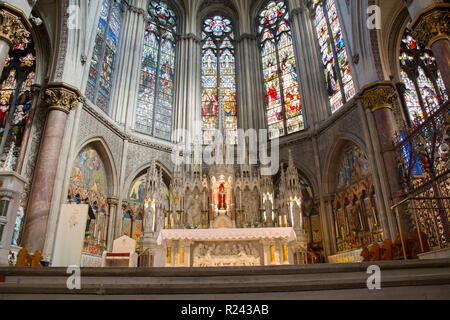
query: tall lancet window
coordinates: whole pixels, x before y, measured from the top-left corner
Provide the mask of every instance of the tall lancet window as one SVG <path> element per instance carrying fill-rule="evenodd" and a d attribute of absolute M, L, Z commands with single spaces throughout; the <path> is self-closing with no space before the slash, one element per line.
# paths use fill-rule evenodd
<path fill-rule="evenodd" d="M 348 57 L 336 6 L 334 0 L 314 0 L 315 4 L 315 23 L 325 74 L 326 85 L 330 101 L 331 109 L 333 113 L 340 109 L 346 102 L 355 96 L 356 92 L 353 81 Z"/>
<path fill-rule="evenodd" d="M 90 67 L 88 81 L 86 91 L 86 97 L 108 114 L 109 111 L 109 105 L 112 88 L 114 71 L 118 49 L 118 44 L 120 33 L 124 6 L 122 0 L 103 0 L 102 8 L 98 25 L 96 39 Z"/>
<path fill-rule="evenodd" d="M 400 55 L 401 77 L 404 85 L 403 90 L 404 101 L 412 123 L 420 123 L 438 109 L 440 105 L 448 100 L 448 94 L 437 66 L 436 61 L 430 48 L 417 42 L 412 36 L 410 30 L 407 29 L 402 39 L 400 50 Z"/>
<path fill-rule="evenodd" d="M 304 129 L 304 120 L 300 95 L 298 74 L 297 73 L 291 29 L 289 23 L 289 13 L 285 2 L 281 1 L 278 2 L 270 1 L 259 14 L 259 28 L 260 44 L 264 79 L 266 102 L 266 110 L 269 133 L 269 138 L 272 139 L 295 133 Z"/>
<path fill-rule="evenodd" d="M 31 111 L 32 101 L 31 87 L 35 80 L 36 60 L 36 56 L 34 44 L 30 38 L 24 42 L 18 44 L 10 50 L 1 75 L 0 76 L 0 151 L 1 161 L 0 165 L 4 166 L 7 161 L 11 163 L 5 165 L 11 170 L 16 170 L 18 165 L 18 161 L 28 122 L 32 115 Z"/>
<path fill-rule="evenodd" d="M 170 140 L 172 131 L 175 66 L 177 19 L 175 13 L 165 1 L 150 1 L 148 9 L 147 22 L 144 39 L 144 46 L 140 79 L 140 86 L 138 96 L 138 101 L 136 115 L 136 130 L 143 133 L 148 134 L 161 139 Z"/>
<path fill-rule="evenodd" d="M 237 138 L 237 117 L 236 84 L 235 57 L 234 35 L 231 20 L 225 17 L 217 15 L 210 18 L 205 19 L 203 23 L 202 42 L 202 98 L 203 144 L 207 145 L 213 143 L 215 130 L 218 129 L 219 121 L 219 112 L 222 112 L 224 129 L 225 129 L 228 141 L 235 145 Z"/>

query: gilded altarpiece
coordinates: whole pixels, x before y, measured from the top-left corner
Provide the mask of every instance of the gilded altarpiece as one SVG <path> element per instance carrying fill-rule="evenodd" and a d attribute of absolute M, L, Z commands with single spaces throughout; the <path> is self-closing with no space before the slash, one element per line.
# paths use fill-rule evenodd
<path fill-rule="evenodd" d="M 374 187 L 370 171 L 368 160 L 364 152 L 353 144 L 346 148 L 338 166 L 337 175 L 337 192 L 332 203 L 333 209 L 334 226 L 338 251 L 341 252 L 362 248 L 375 242 L 383 240 L 382 230 L 379 215 L 376 208 Z"/>

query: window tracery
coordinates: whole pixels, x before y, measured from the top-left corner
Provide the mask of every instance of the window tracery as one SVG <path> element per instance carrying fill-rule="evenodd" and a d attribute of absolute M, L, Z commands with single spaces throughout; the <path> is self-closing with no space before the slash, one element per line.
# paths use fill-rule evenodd
<path fill-rule="evenodd" d="M 270 139 L 280 137 L 301 131 L 305 128 L 297 70 L 292 39 L 292 33 L 289 24 L 289 13 L 286 4 L 282 1 L 278 2 L 270 1 L 259 14 L 258 19 L 259 24 L 258 31 L 260 39 L 260 44 L 266 101 L 266 107 L 267 121 Z"/>

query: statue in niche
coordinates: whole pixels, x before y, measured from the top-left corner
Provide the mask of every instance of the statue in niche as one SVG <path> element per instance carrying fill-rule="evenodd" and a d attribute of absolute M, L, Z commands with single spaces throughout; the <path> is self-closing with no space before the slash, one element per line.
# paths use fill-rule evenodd
<path fill-rule="evenodd" d="M 292 205 L 292 209 L 294 224 L 294 229 L 301 229 L 301 223 L 302 215 L 301 208 L 295 201 Z"/>
<path fill-rule="evenodd" d="M 152 206 L 151 205 L 147 207 L 145 211 L 145 218 L 144 216 L 145 222 L 144 232 L 148 233 L 149 232 L 153 232 L 153 227 L 154 211 Z"/>
<path fill-rule="evenodd" d="M 226 195 L 224 183 L 219 186 L 218 203 L 218 209 L 221 210 L 226 210 L 227 208 L 226 199 Z"/>
<path fill-rule="evenodd" d="M 190 226 L 194 225 L 197 226 L 201 225 L 201 203 L 199 194 L 195 194 L 194 196 L 190 196 L 188 205 L 186 209 L 186 214 L 185 223 Z"/>
<path fill-rule="evenodd" d="M 272 202 L 270 200 L 266 200 L 264 204 L 265 206 L 265 210 L 267 222 L 270 224 L 273 223 L 273 209 Z"/>

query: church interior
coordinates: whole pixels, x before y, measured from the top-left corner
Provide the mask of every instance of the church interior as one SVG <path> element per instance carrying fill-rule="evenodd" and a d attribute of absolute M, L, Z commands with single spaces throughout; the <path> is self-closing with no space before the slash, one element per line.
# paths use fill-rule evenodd
<path fill-rule="evenodd" d="M 0 275 L 19 270 L 49 269 L 72 266 L 110 270 L 117 268 L 188 270 L 234 267 L 247 268 L 311 267 L 365 263 L 425 263 L 439 259 L 448 272 L 444 284 L 450 286 L 450 118 L 449 102 L 450 74 L 449 2 L 441 0 L 67 0 L 0 0 Z"/>

